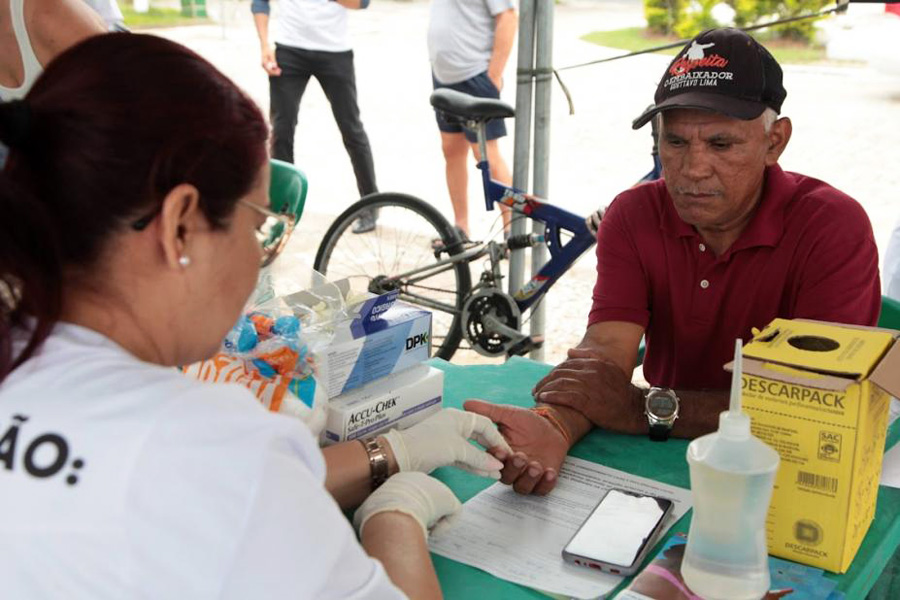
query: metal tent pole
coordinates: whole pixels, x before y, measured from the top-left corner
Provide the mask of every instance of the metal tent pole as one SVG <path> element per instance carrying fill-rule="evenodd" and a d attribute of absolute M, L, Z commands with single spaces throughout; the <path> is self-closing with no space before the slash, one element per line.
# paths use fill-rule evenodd
<path fill-rule="evenodd" d="M 527 190 L 530 169 L 533 81 L 535 16 L 534 5 L 535 0 L 521 0 L 519 6 L 519 15 L 516 102 L 516 116 L 514 126 L 513 186 L 522 190 Z M 524 284 L 525 256 L 525 249 L 511 251 L 508 282 L 509 293 L 514 294 Z M 526 219 L 512 221 L 511 235 L 520 235 L 526 233 Z"/>
<path fill-rule="evenodd" d="M 552 82 L 553 0 L 536 0 L 535 21 L 536 25 L 535 40 L 535 60 L 534 161 L 533 191 L 536 196 L 543 198 L 549 198 L 550 121 L 550 114 Z M 539 301 L 531 310 L 530 333 L 533 338 L 544 335 L 545 319 L 545 305 Z M 547 260 L 547 252 L 545 247 L 539 246 L 532 249 L 532 275 L 536 274 Z M 531 358 L 538 361 L 544 361 L 544 348 L 537 348 L 530 353 Z M 539 223 L 534 223 L 533 233 L 544 235 L 544 226 Z"/>

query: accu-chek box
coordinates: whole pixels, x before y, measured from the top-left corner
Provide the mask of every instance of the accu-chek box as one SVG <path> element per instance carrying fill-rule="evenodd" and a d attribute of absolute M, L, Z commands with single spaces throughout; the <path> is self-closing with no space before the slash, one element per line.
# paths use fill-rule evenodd
<path fill-rule="evenodd" d="M 330 400 L 325 429 L 322 435 L 322 444 L 329 444 L 372 436 L 392 428 L 404 429 L 441 410 L 443 391 L 443 371 L 430 366 L 422 364 L 371 383 Z"/>

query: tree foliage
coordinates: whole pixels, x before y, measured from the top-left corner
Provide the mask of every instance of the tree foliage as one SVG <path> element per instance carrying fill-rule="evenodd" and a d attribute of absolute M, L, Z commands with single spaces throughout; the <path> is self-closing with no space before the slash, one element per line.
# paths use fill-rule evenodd
<path fill-rule="evenodd" d="M 729 26 L 744 27 L 816 12 L 832 2 L 828 0 L 644 0 L 644 10 L 649 30 L 655 33 L 690 38 L 705 29 L 718 26 Z M 813 39 L 815 19 L 805 19 L 773 27 L 772 31 L 777 38 L 808 42 Z M 719 3 L 729 5 L 734 11 L 734 22 L 722 23 L 715 20 L 713 10 Z"/>

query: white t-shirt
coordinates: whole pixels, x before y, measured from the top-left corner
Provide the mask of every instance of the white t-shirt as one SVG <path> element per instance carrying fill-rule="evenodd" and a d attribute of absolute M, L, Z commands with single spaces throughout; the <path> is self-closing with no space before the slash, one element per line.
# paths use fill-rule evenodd
<path fill-rule="evenodd" d="M 515 7 L 512 0 L 432 0 L 429 23 L 428 38 L 429 55 L 434 75 L 440 83 L 451 84 L 467 80 L 487 70 L 493 50 L 496 16 Z"/>
<path fill-rule="evenodd" d="M 249 391 L 238 385 L 195 383 L 172 369 L 142 363 L 101 334 L 73 325 L 58 325 L 39 353 L 17 369 L 0 385 L 0 584 L 3 598 L 179 599 L 230 598 L 402 598 L 379 563 L 366 555 L 336 503 L 323 487 L 325 461 L 303 423 L 265 411 Z"/>
<path fill-rule="evenodd" d="M 275 21 L 275 34 L 274 39 L 277 44 L 310 50 L 334 52 L 343 52 L 351 49 L 348 31 L 348 10 L 334 0 L 280 0 L 278 17 Z"/>

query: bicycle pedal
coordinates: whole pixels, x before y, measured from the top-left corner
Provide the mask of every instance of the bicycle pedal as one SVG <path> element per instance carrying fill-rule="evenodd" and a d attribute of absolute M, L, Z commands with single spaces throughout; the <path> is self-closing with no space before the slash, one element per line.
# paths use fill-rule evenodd
<path fill-rule="evenodd" d="M 528 336 L 521 339 L 507 350 L 507 356 L 522 356 L 535 349 L 542 348 L 544 341 L 544 336 L 538 336 L 532 337 Z"/>

